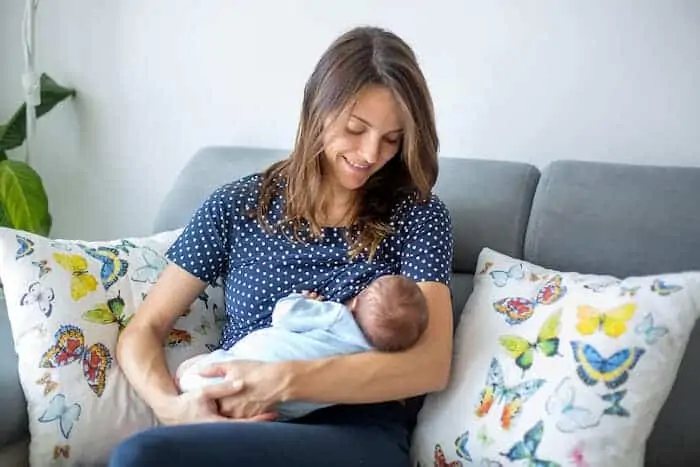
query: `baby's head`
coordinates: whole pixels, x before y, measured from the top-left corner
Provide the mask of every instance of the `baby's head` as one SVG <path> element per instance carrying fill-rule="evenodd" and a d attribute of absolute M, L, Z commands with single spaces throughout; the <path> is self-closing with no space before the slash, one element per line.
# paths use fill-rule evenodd
<path fill-rule="evenodd" d="M 378 350 L 387 352 L 404 350 L 414 345 L 427 327 L 428 319 L 428 313 L 426 300 L 422 292 L 415 282 L 405 276 L 397 275 L 384 275 L 375 280 L 364 290 L 353 299 L 349 305 L 359 325 L 370 344 Z"/>

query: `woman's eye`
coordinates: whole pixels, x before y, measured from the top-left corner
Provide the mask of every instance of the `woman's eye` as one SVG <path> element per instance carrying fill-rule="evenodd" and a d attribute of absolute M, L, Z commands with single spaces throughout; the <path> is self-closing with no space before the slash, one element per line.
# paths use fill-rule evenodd
<path fill-rule="evenodd" d="M 359 128 L 355 128 L 347 127 L 346 130 L 349 133 L 354 135 L 358 135 L 362 134 L 363 130 L 364 129 Z"/>

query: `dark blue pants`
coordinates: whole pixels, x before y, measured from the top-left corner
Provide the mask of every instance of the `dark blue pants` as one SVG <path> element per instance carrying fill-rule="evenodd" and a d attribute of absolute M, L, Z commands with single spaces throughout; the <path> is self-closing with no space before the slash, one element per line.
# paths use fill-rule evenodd
<path fill-rule="evenodd" d="M 204 467 L 215 466 L 238 467 L 247 466 L 284 467 L 351 467 L 409 467 L 409 434 L 405 407 L 397 402 L 371 405 L 337 406 L 322 409 L 292 422 L 225 423 L 156 427 L 136 434 L 115 447 L 108 467 L 147 467 L 165 465 L 172 467 Z"/>

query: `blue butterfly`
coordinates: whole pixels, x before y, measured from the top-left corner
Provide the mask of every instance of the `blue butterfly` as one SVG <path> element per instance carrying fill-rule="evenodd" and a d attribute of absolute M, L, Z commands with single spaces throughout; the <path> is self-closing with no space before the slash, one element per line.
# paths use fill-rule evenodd
<path fill-rule="evenodd" d="M 18 243 L 18 247 L 16 253 L 16 261 L 24 257 L 31 255 L 34 251 L 34 242 L 29 238 L 16 234 L 16 239 Z"/>
<path fill-rule="evenodd" d="M 575 400 L 576 396 L 573 382 L 569 377 L 565 377 L 548 399 L 546 403 L 546 412 L 556 420 L 556 426 L 559 431 L 566 433 L 571 433 L 580 430 L 597 426 L 600 420 L 599 416 L 595 414 L 589 409 L 575 405 Z"/>
<path fill-rule="evenodd" d="M 627 392 L 627 390 L 622 390 L 611 393 L 602 395 L 601 397 L 604 401 L 609 402 L 613 405 L 604 409 L 603 414 L 611 416 L 629 417 L 630 413 L 628 410 L 621 406 L 622 399 L 623 399 Z"/>
<path fill-rule="evenodd" d="M 518 264 L 510 267 L 507 271 L 499 270 L 495 270 L 490 272 L 490 276 L 491 276 L 496 286 L 501 287 L 505 286 L 510 279 L 519 280 L 524 279 L 524 269 L 522 264 Z"/>
<path fill-rule="evenodd" d="M 80 405 L 76 403 L 68 405 L 64 394 L 56 394 L 51 400 L 48 407 L 37 420 L 42 423 L 50 423 L 58 420 L 61 433 L 65 439 L 68 439 L 76 422 L 79 420 L 82 410 Z"/>
<path fill-rule="evenodd" d="M 131 276 L 131 279 L 136 282 L 155 284 L 160 275 L 167 265 L 168 263 L 164 257 L 149 247 L 145 246 L 140 249 L 141 255 L 145 264 L 135 269 Z"/>
<path fill-rule="evenodd" d="M 651 290 L 661 296 L 666 296 L 670 295 L 675 292 L 679 291 L 683 289 L 683 287 L 679 285 L 672 285 L 667 283 L 661 279 L 655 279 L 650 287 Z"/>
<path fill-rule="evenodd" d="M 119 257 L 119 249 L 103 246 L 95 248 L 88 247 L 81 244 L 80 246 L 88 255 L 102 263 L 100 276 L 104 289 L 107 290 L 126 274 L 128 267 L 128 261 Z"/>
<path fill-rule="evenodd" d="M 571 344 L 574 358 L 578 364 L 577 373 L 580 378 L 586 385 L 593 386 L 602 381 L 609 389 L 615 389 L 626 382 L 629 376 L 628 372 L 634 368 L 645 351 L 643 348 L 636 347 L 623 349 L 616 352 L 607 358 L 604 358 L 595 348 L 588 344 L 578 341 L 572 341 Z"/>
<path fill-rule="evenodd" d="M 537 467 L 559 467 L 558 463 L 551 461 L 543 460 L 536 457 L 536 452 L 542 440 L 544 428 L 544 424 L 541 419 L 531 428 L 525 433 L 522 441 L 518 441 L 507 453 L 500 453 L 500 455 L 505 457 L 512 462 L 518 460 L 526 460 L 530 466 Z"/>
<path fill-rule="evenodd" d="M 467 446 L 469 439 L 469 431 L 468 431 L 459 436 L 455 441 L 455 447 L 457 455 L 462 458 L 469 462 L 472 462 L 472 458 L 468 450 Z"/>
<path fill-rule="evenodd" d="M 639 324 L 635 327 L 635 331 L 637 334 L 644 335 L 645 340 L 648 345 L 653 345 L 661 338 L 668 334 L 669 330 L 666 326 L 655 326 L 653 316 L 651 313 L 647 313 Z"/>

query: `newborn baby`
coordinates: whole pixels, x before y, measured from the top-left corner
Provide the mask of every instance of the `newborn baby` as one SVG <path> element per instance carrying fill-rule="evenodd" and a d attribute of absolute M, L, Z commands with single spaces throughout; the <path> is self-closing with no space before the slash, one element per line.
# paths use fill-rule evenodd
<path fill-rule="evenodd" d="M 327 301 L 314 292 L 293 293 L 277 302 L 273 310 L 271 327 L 255 331 L 240 340 L 228 350 L 220 349 L 208 354 L 196 356 L 182 363 L 176 371 L 176 382 L 181 392 L 189 392 L 210 384 L 222 383 L 223 379 L 219 377 L 203 377 L 198 373 L 208 365 L 235 360 L 251 360 L 271 362 L 287 360 L 307 360 L 371 350 L 386 352 L 402 351 L 414 345 L 426 329 L 428 321 L 427 303 L 420 289 L 415 282 L 401 275 L 384 275 L 375 280 L 361 292 L 346 303 Z M 281 404 L 276 408 L 281 419 L 296 418 L 331 404 L 319 404 L 298 401 Z"/>

